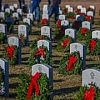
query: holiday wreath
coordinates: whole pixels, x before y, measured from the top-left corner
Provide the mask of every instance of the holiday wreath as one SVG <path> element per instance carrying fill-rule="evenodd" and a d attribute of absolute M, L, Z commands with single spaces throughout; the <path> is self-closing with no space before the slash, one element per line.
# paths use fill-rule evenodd
<path fill-rule="evenodd" d="M 18 57 L 18 51 L 17 46 L 12 46 L 14 45 L 11 46 L 7 45 L 9 46 L 5 47 L 4 52 L 4 58 L 8 60 L 10 65 L 12 65 L 16 64 Z"/>
<path fill-rule="evenodd" d="M 49 40 L 50 38 L 48 36 L 44 35 L 40 35 L 38 39 L 33 40 L 30 45 L 30 46 L 32 49 L 37 47 L 37 41 L 40 40 Z"/>
<path fill-rule="evenodd" d="M 74 40 L 70 37 L 66 35 L 67 36 L 62 37 L 61 42 L 60 40 L 57 46 L 57 50 L 61 52 L 65 52 L 69 51 L 70 47 L 70 43 L 74 42 L 72 41 Z"/>
<path fill-rule="evenodd" d="M 77 35 L 78 40 L 86 40 L 91 38 L 92 36 L 91 30 L 90 30 L 86 28 L 80 28 Z"/>
<path fill-rule="evenodd" d="M 81 73 L 82 69 L 82 58 L 81 60 L 79 52 L 74 52 L 64 57 L 63 58 L 60 62 L 60 66 L 58 70 L 60 72 L 58 73 L 65 74 L 77 74 Z"/>
<path fill-rule="evenodd" d="M 42 20 L 40 23 L 41 26 L 45 26 L 49 24 L 48 20 L 45 18 L 43 19 Z"/>
<path fill-rule="evenodd" d="M 46 74 L 37 72 L 35 75 L 30 77 L 30 76 L 24 73 L 21 73 L 19 76 L 19 78 L 21 81 L 18 85 L 17 89 L 16 87 L 17 99 L 20 100 L 49 100 L 50 96 L 51 92 L 52 94 L 51 89 L 52 88 L 49 84 L 49 80 L 50 81 L 47 76 Z"/>
<path fill-rule="evenodd" d="M 3 40 L 4 42 L 5 36 L 4 34 L 6 33 L 0 32 L 0 44 Z"/>
<path fill-rule="evenodd" d="M 87 54 L 92 55 L 100 55 L 100 40 L 96 38 L 92 38 L 94 39 L 87 40 Z"/>
<path fill-rule="evenodd" d="M 43 63 L 51 65 L 49 64 L 51 64 L 51 60 L 50 53 L 47 48 L 48 47 L 42 46 L 38 48 L 34 48 L 28 60 L 29 62 L 30 67 L 31 66 L 37 63 Z M 40 60 L 40 62 L 37 61 Z"/>
<path fill-rule="evenodd" d="M 75 94 L 75 100 L 99 100 L 100 98 L 100 90 L 96 85 L 91 83 L 90 86 L 91 87 L 84 86 L 80 87 L 79 91 Z"/>

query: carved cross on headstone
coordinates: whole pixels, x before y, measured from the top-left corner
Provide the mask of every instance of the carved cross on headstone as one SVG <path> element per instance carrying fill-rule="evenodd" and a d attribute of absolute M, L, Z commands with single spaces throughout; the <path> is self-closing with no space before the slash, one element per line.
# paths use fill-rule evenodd
<path fill-rule="evenodd" d="M 95 75 L 92 71 L 90 74 L 92 80 L 93 78 L 94 80 Z"/>

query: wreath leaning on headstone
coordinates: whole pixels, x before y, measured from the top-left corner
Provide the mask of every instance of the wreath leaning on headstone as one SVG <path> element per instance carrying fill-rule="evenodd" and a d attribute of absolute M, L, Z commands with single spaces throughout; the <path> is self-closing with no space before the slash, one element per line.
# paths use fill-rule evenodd
<path fill-rule="evenodd" d="M 92 55 L 96 55 L 94 56 L 100 55 L 100 40 L 96 38 L 92 38 L 94 39 L 87 40 L 87 54 Z"/>
<path fill-rule="evenodd" d="M 26 38 L 23 34 L 20 34 L 19 37 L 21 41 L 22 46 L 26 45 L 25 44 Z"/>
<path fill-rule="evenodd" d="M 80 28 L 77 35 L 77 39 L 80 40 L 84 40 L 91 39 L 92 35 L 92 34 L 91 30 L 90 30 L 86 28 Z"/>
<path fill-rule="evenodd" d="M 30 66 L 31 66 L 38 63 L 42 63 L 49 64 L 50 66 L 52 59 L 51 61 L 50 53 L 47 48 L 48 47 L 42 46 L 38 47 L 40 48 L 35 47 L 37 48 L 34 48 L 28 60 Z M 41 60 L 40 61 L 40 62 L 37 61 Z"/>
<path fill-rule="evenodd" d="M 73 41 L 74 40 L 70 37 L 66 35 L 67 36 L 62 37 L 61 42 L 60 40 L 57 46 L 57 50 L 61 52 L 65 52 L 69 51 L 70 47 L 70 45 Z"/>
<path fill-rule="evenodd" d="M 95 84 L 91 83 L 90 86 L 91 87 L 84 86 L 80 87 L 79 91 L 75 94 L 75 100 L 99 100 L 100 98 L 100 90 Z"/>
<path fill-rule="evenodd" d="M 82 58 L 81 60 L 79 52 L 74 52 L 64 57 L 63 58 L 60 62 L 60 65 L 58 70 L 60 74 L 80 74 L 82 70 Z"/>
<path fill-rule="evenodd" d="M 18 50 L 17 46 L 12 46 L 14 45 L 10 46 L 8 44 L 8 46 L 4 48 L 4 55 L 3 53 L 4 58 L 8 60 L 10 65 L 12 65 L 16 64 L 16 63 L 18 59 Z"/>
<path fill-rule="evenodd" d="M 46 74 L 37 72 L 35 75 L 30 77 L 30 76 L 24 73 L 21 73 L 19 76 L 19 78 L 21 81 L 18 85 L 17 89 L 16 87 L 17 99 L 20 100 L 49 100 L 50 94 L 52 93 L 51 90 L 52 87 L 49 85 L 49 80 Z"/>
<path fill-rule="evenodd" d="M 49 37 L 44 35 L 40 35 L 38 39 L 33 40 L 30 45 L 31 48 L 33 49 L 37 47 L 37 41 L 40 40 L 50 40 L 50 38 Z"/>

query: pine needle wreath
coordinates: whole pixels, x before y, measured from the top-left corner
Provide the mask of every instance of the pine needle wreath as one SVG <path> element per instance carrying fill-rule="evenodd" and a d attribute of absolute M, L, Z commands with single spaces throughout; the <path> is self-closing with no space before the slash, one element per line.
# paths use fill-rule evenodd
<path fill-rule="evenodd" d="M 4 53 L 3 54 L 4 58 L 8 60 L 10 65 L 15 65 L 17 63 L 18 59 L 18 50 L 17 46 L 9 46 L 8 44 L 8 46 L 4 48 Z"/>
<path fill-rule="evenodd" d="M 66 35 L 67 36 L 62 37 L 61 42 L 60 40 L 57 46 L 57 50 L 61 52 L 65 52 L 69 51 L 70 47 L 70 45 L 73 41 L 74 40 L 70 37 Z"/>
<path fill-rule="evenodd" d="M 46 74 L 41 73 L 40 77 L 38 81 L 39 87 L 40 85 L 40 94 L 41 95 L 37 96 L 33 93 L 31 98 L 29 100 L 45 100 L 49 100 L 49 97 L 52 92 L 50 91 L 52 91 L 51 88 L 53 88 L 49 85 L 49 81 L 50 81 L 47 76 Z M 27 98 L 26 97 L 29 84 L 31 80 L 31 77 L 28 75 L 24 73 L 21 73 L 18 78 L 22 81 L 19 83 L 17 89 L 16 87 L 17 99 L 20 100 L 28 100 Z"/>
<path fill-rule="evenodd" d="M 4 23 L 5 22 L 4 18 L 0 18 L 0 23 Z"/>
<path fill-rule="evenodd" d="M 6 33 L 0 32 L 0 44 L 3 40 L 4 42 L 5 36 L 4 34 Z"/>
<path fill-rule="evenodd" d="M 39 48 L 44 49 L 44 54 L 45 58 L 44 56 L 42 60 L 40 57 L 40 63 L 43 63 L 51 65 L 52 60 L 50 54 L 50 53 L 47 48 L 48 47 L 42 46 L 39 47 Z M 28 60 L 30 66 L 31 66 L 38 63 L 38 58 L 41 56 L 35 56 L 38 51 L 38 48 L 36 47 L 35 47 L 32 52 Z"/>
<path fill-rule="evenodd" d="M 37 47 L 37 41 L 40 40 L 50 40 L 50 38 L 49 37 L 44 35 L 40 35 L 38 39 L 33 40 L 30 45 L 31 48 L 33 49 Z"/>
<path fill-rule="evenodd" d="M 91 39 L 87 40 L 87 44 L 86 42 L 87 46 L 87 54 L 90 55 L 94 55 L 95 56 L 100 55 L 100 40 L 96 38 Z"/>
<path fill-rule="evenodd" d="M 81 86 L 78 92 L 74 95 L 75 99 L 76 100 L 99 100 L 100 98 L 100 90 L 95 84 L 91 83 L 90 86 L 90 88 L 86 86 Z"/>
<path fill-rule="evenodd" d="M 80 40 L 87 40 L 92 38 L 92 34 L 91 30 L 90 30 L 86 28 L 80 28 L 77 35 L 77 39 Z"/>
<path fill-rule="evenodd" d="M 82 58 L 81 60 L 79 52 L 74 52 L 62 58 L 61 62 L 60 60 L 60 65 L 58 70 L 60 74 L 69 74 L 67 75 L 74 74 L 80 74 L 82 70 Z M 73 56 L 77 58 L 77 59 L 73 66 L 74 67 L 73 70 L 67 70 L 68 68 L 68 63 L 69 59 L 72 55 Z"/>

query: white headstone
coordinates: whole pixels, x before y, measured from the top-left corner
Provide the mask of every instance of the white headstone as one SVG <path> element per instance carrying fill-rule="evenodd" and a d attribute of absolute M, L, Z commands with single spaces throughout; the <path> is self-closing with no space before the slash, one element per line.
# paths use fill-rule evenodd
<path fill-rule="evenodd" d="M 67 20 L 62 20 L 61 23 L 61 27 L 62 25 L 66 26 L 70 26 L 70 22 Z"/>
<path fill-rule="evenodd" d="M 89 88 L 89 84 L 93 83 L 98 87 L 100 88 L 100 69 L 85 69 L 87 70 L 83 70 L 82 73 L 82 86 L 87 85 Z"/>
<path fill-rule="evenodd" d="M 87 14 L 87 16 L 92 16 L 93 17 L 94 16 L 94 12 L 92 11 L 88 11 Z"/>
<path fill-rule="evenodd" d="M 90 30 L 91 30 L 91 23 L 88 21 L 83 21 L 82 24 L 82 28 L 86 28 Z"/>
<path fill-rule="evenodd" d="M 17 37 L 12 36 L 8 38 L 8 43 L 11 47 L 11 45 L 17 45 L 15 46 L 19 47 L 19 38 Z"/>
<path fill-rule="evenodd" d="M 4 12 L 0 12 L 0 18 L 6 19 L 5 18 L 5 13 Z"/>
<path fill-rule="evenodd" d="M 7 28 L 6 24 L 0 24 L 0 32 L 4 33 L 4 36 L 6 34 L 7 36 L 7 29 L 5 28 Z"/>
<path fill-rule="evenodd" d="M 14 11 L 14 6 L 10 6 L 10 10 Z"/>
<path fill-rule="evenodd" d="M 92 31 L 92 38 L 95 38 L 100 39 L 100 30 L 94 30 L 96 31 Z"/>
<path fill-rule="evenodd" d="M 70 7 L 70 5 L 64 5 L 66 6 L 64 7 L 69 9 Z"/>
<path fill-rule="evenodd" d="M 76 30 L 74 29 L 68 28 L 70 29 L 65 29 L 65 35 L 67 35 L 73 39 L 75 42 L 76 40 Z"/>
<path fill-rule="evenodd" d="M 86 15 L 86 8 L 81 8 L 81 13 L 85 13 Z"/>
<path fill-rule="evenodd" d="M 8 8 L 6 8 L 5 11 L 6 12 L 10 14 L 10 9 Z"/>
<path fill-rule="evenodd" d="M 47 47 L 48 51 L 52 52 L 51 46 L 52 48 L 51 41 L 47 40 L 40 40 L 38 41 L 37 42 L 37 47 L 40 48 L 38 47 L 43 46 Z"/>
<path fill-rule="evenodd" d="M 93 9 L 94 10 L 95 10 L 95 6 L 93 5 L 88 6 Z"/>
<path fill-rule="evenodd" d="M 65 20 L 65 15 L 59 15 L 59 20 Z"/>
<path fill-rule="evenodd" d="M 51 27 L 47 26 L 43 26 L 42 28 L 41 26 L 41 35 L 44 35 L 49 37 L 50 39 L 51 37 L 51 33 L 52 35 L 51 31 Z"/>
<path fill-rule="evenodd" d="M 20 9 L 17 9 L 17 14 L 18 12 L 21 16 L 22 14 L 22 9 L 18 8 Z"/>
<path fill-rule="evenodd" d="M 27 32 L 27 26 L 25 25 L 19 25 L 18 28 L 18 35 L 21 36 L 19 35 L 24 35 L 24 37 L 27 37 L 28 33 Z"/>
<path fill-rule="evenodd" d="M 77 8 L 78 9 L 84 8 L 81 6 L 83 5 L 78 5 Z"/>
<path fill-rule="evenodd" d="M 68 12 L 74 12 L 73 6 L 72 8 L 71 6 L 68 10 Z"/>
<path fill-rule="evenodd" d="M 42 14 L 42 19 L 47 19 L 48 20 L 49 19 L 49 15 L 47 14 Z"/>
<path fill-rule="evenodd" d="M 19 14 L 17 13 L 13 13 L 12 16 L 17 18 L 18 20 L 19 18 Z"/>
<path fill-rule="evenodd" d="M 29 23 L 27 24 L 31 25 L 31 22 L 29 18 L 24 18 L 23 21 L 25 23 Z"/>
<path fill-rule="evenodd" d="M 15 7 L 13 8 L 16 8 L 17 10 L 18 6 L 17 4 L 12 5 Z"/>
<path fill-rule="evenodd" d="M 33 22 L 33 14 L 32 13 L 28 13 L 27 16 L 27 18 L 31 19 Z"/>

